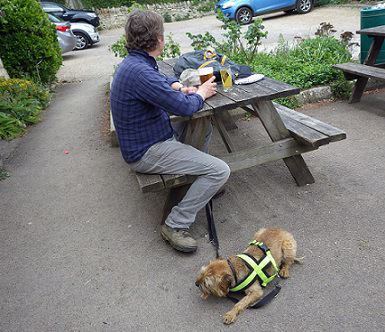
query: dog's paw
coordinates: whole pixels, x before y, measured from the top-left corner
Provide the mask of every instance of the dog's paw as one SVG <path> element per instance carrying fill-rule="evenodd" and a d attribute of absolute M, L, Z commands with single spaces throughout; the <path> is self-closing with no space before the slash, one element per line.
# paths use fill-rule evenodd
<path fill-rule="evenodd" d="M 223 317 L 223 323 L 228 325 L 236 321 L 237 317 L 237 315 L 230 311 L 226 313 Z"/>
<path fill-rule="evenodd" d="M 279 272 L 280 277 L 284 279 L 286 279 L 290 277 L 289 269 L 287 268 L 281 268 L 281 270 Z"/>

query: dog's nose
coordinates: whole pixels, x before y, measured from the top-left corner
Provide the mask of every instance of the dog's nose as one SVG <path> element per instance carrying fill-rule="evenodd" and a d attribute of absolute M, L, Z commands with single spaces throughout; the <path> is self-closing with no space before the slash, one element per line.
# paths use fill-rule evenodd
<path fill-rule="evenodd" d="M 195 284 L 198 288 L 199 287 L 199 283 L 197 282 L 195 282 Z"/>

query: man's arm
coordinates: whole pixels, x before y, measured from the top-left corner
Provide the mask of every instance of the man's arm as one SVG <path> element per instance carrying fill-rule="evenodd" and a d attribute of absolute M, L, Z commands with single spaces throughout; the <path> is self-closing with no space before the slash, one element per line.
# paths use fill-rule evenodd
<path fill-rule="evenodd" d="M 203 106 L 204 97 L 199 94 L 185 94 L 174 90 L 169 84 L 168 79 L 159 73 L 151 70 L 143 70 L 138 76 L 136 82 L 136 92 L 140 99 L 144 101 L 160 107 L 173 114 L 184 116 L 190 116 L 202 108 Z"/>
<path fill-rule="evenodd" d="M 167 83 L 171 86 L 174 84 L 172 83 L 178 82 L 180 84 L 178 79 L 175 77 L 170 76 L 172 77 L 170 77 L 166 76 Z"/>

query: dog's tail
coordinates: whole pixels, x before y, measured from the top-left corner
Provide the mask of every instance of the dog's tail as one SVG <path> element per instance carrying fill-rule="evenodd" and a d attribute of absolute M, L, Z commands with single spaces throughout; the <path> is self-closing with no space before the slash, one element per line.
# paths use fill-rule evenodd
<path fill-rule="evenodd" d="M 305 256 L 301 257 L 296 257 L 294 258 L 294 262 L 299 264 L 303 264 L 303 263 Z"/>

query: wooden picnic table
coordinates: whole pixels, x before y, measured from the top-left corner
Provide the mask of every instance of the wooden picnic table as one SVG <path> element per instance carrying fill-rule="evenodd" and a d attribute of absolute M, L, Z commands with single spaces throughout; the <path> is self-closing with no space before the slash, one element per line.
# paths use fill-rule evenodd
<path fill-rule="evenodd" d="M 273 99 L 295 95 L 299 93 L 299 89 L 283 82 L 266 77 L 260 81 L 248 85 L 234 86 L 229 92 L 224 92 L 222 85 L 218 84 L 217 94 L 206 100 L 202 109 L 190 118 L 173 116 L 172 121 L 188 121 L 185 134 L 184 143 L 189 144 L 199 149 L 203 147 L 204 139 L 207 128 L 212 118 L 229 154 L 220 158 L 228 163 L 232 172 L 248 168 L 282 158 L 298 186 L 314 183 L 314 179 L 301 154 L 316 149 L 322 145 L 345 138 L 346 134 L 341 130 L 315 119 L 294 111 L 272 102 Z M 227 111 L 240 107 L 259 118 L 272 142 L 264 145 L 239 151 L 235 148 L 227 129 L 236 125 Z M 186 175 L 152 175 L 136 173 L 141 187 L 143 191 L 156 191 L 165 188 L 170 189 L 163 212 L 162 222 L 164 221 L 171 210 L 184 196 L 194 178 Z M 173 67 L 177 59 L 171 59 L 157 63 L 161 72 L 168 76 L 174 76 Z"/>
<path fill-rule="evenodd" d="M 375 27 L 359 30 L 356 32 L 359 34 L 366 35 L 372 38 L 372 42 L 367 56 L 363 64 L 351 63 L 338 64 L 333 66 L 344 71 L 345 78 L 349 80 L 357 79 L 350 98 L 349 103 L 359 102 L 363 94 L 369 78 L 385 79 L 385 64 L 376 64 L 376 61 L 384 41 L 385 35 L 385 25 Z"/>

